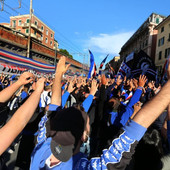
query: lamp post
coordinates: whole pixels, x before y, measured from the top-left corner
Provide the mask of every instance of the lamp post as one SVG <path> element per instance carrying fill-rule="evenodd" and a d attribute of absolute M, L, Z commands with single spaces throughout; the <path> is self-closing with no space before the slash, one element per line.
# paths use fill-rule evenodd
<path fill-rule="evenodd" d="M 55 48 L 55 52 L 54 61 L 54 65 L 56 68 L 56 61 L 57 49 L 56 44 L 54 44 Z"/>
<path fill-rule="evenodd" d="M 31 37 L 31 23 L 33 10 L 32 9 L 32 0 L 30 0 L 30 9 L 29 22 L 29 31 L 28 40 L 27 53 L 27 58 L 31 57 L 30 56 L 30 51 Z"/>

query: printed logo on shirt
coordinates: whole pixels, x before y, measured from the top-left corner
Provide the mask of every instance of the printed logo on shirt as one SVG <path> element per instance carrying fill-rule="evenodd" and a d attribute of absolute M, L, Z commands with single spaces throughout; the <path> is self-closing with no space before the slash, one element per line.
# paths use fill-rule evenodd
<path fill-rule="evenodd" d="M 48 120 L 47 115 L 45 115 L 41 118 L 41 122 L 40 120 L 38 127 L 39 127 L 39 132 L 37 138 L 37 142 L 39 143 L 43 142 L 46 138 L 46 129 L 45 125 L 47 121 Z"/>

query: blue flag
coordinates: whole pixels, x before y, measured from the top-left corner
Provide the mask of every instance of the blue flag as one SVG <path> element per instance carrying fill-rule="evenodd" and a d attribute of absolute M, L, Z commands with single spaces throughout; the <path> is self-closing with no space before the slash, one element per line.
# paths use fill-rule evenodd
<path fill-rule="evenodd" d="M 99 75 L 101 75 L 101 72 L 102 68 L 106 61 L 108 56 L 110 55 L 108 54 L 101 63 L 99 69 Z"/>
<path fill-rule="evenodd" d="M 96 65 L 94 61 L 94 57 L 91 51 L 89 49 L 90 57 L 90 67 L 88 75 L 88 79 L 92 77 L 95 77 L 96 75 Z"/>

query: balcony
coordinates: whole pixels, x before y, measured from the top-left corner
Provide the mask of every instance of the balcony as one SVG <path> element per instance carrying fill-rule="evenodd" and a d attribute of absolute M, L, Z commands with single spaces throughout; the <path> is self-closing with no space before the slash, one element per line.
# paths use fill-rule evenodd
<path fill-rule="evenodd" d="M 12 25 L 11 28 L 16 30 L 16 25 Z"/>
<path fill-rule="evenodd" d="M 34 24 L 35 23 L 31 23 L 31 27 L 34 29 L 35 29 L 40 32 L 42 33 L 43 32 L 39 26 Z"/>
<path fill-rule="evenodd" d="M 33 34 L 34 33 L 31 33 L 31 37 L 36 38 L 34 39 L 38 39 L 37 35 Z"/>
<path fill-rule="evenodd" d="M 29 23 L 25 23 L 21 24 L 22 28 L 24 29 L 29 27 Z"/>
<path fill-rule="evenodd" d="M 36 25 L 33 23 L 31 23 L 31 28 L 36 29 L 34 30 L 38 30 L 37 31 L 42 33 L 43 32 L 40 27 Z M 21 25 L 23 29 L 25 29 L 29 27 L 29 23 L 24 23 Z"/>
<path fill-rule="evenodd" d="M 42 41 L 41 37 L 32 33 L 31 32 L 31 37 L 36 39 L 37 40 Z"/>

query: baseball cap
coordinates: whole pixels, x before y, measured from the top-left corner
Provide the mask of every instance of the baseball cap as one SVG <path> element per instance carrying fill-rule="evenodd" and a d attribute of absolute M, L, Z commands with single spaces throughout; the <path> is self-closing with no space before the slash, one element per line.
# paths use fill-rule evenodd
<path fill-rule="evenodd" d="M 86 126 L 87 116 L 87 114 L 79 109 L 74 107 L 70 107 L 59 111 L 54 111 L 50 113 L 50 117 L 48 122 L 47 123 L 47 134 L 52 138 L 51 143 L 50 145 L 52 154 L 59 160 L 63 162 L 67 162 L 72 156 L 77 145 L 83 134 L 84 130 Z"/>

